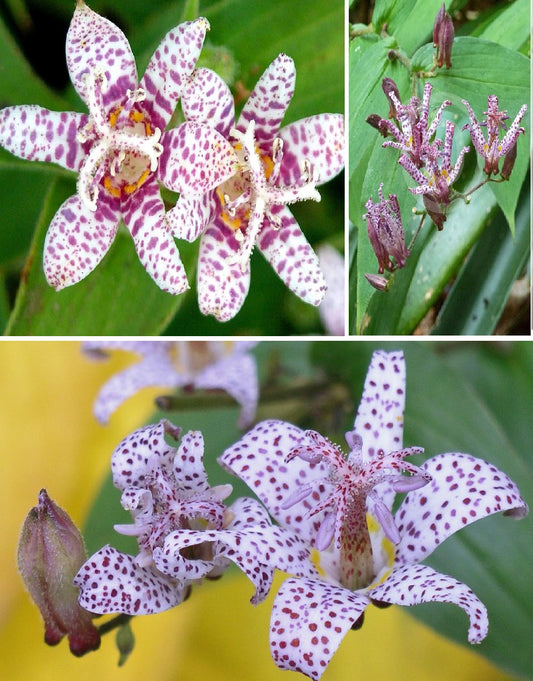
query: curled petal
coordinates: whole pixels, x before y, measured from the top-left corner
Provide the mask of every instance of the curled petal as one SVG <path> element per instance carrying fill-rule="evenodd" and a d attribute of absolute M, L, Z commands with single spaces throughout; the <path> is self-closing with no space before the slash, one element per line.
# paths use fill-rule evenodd
<path fill-rule="evenodd" d="M 488 617 L 486 608 L 473 592 L 464 584 L 449 576 L 441 574 L 426 565 L 409 564 L 395 569 L 383 583 L 369 592 L 371 598 L 382 602 L 406 606 L 411 606 L 426 602 L 433 602 L 452 603 L 462 608 L 468 614 L 470 621 L 468 639 L 470 643 L 479 643 L 486 637 L 488 630 Z"/>
<path fill-rule="evenodd" d="M 132 615 L 149 614 L 164 611 L 181 603 L 187 594 L 187 588 L 165 576 L 150 566 L 140 567 L 133 556 L 122 553 L 108 545 L 89 558 L 76 575 L 74 583 L 81 591 L 79 602 L 81 606 L 90 612 L 101 614 L 124 613 Z"/>
<path fill-rule="evenodd" d="M 422 464 L 421 468 L 433 477 L 427 487 L 409 492 L 396 514 L 395 521 L 403 537 L 397 548 L 396 564 L 423 560 L 444 540 L 458 530 L 479 519 L 500 511 L 519 517 L 526 515 L 528 508 L 513 481 L 504 473 L 488 462 L 466 454 L 446 453 L 434 457 Z"/>
<path fill-rule="evenodd" d="M 236 127 L 244 133 L 250 121 L 253 120 L 257 122 L 255 133 L 256 138 L 261 148 L 270 150 L 273 141 L 277 134 L 286 111 L 293 96 L 296 76 L 296 70 L 293 60 L 285 54 L 280 54 L 266 69 L 257 83 L 243 108 Z"/>
<path fill-rule="evenodd" d="M 272 657 L 279 668 L 287 670 L 299 671 L 316 681 L 320 678 L 346 634 L 364 611 L 369 602 L 367 595 L 361 592 L 356 592 L 325 582 L 309 579 L 287 579 L 282 585 L 275 599 L 270 622 L 270 644 Z"/>
<path fill-rule="evenodd" d="M 288 288 L 299 297 L 306 302 L 316 306 L 322 302 L 326 292 L 326 284 L 320 266 L 319 259 L 306 239 L 288 207 L 284 206 L 272 211 L 281 220 L 281 227 L 277 228 L 269 224 L 264 226 L 258 239 L 258 244 L 259 249 Z"/>
<path fill-rule="evenodd" d="M 219 133 L 210 126 L 187 122 L 163 134 L 162 141 L 164 151 L 159 160 L 158 174 L 163 184 L 172 190 L 182 192 L 186 194 L 201 194 L 211 190 L 221 184 L 234 174 L 238 167 L 238 159 L 232 145 Z"/>
<path fill-rule="evenodd" d="M 176 245 L 166 226 L 164 206 L 155 177 L 153 177 L 123 204 L 123 218 L 133 238 L 138 257 L 146 271 L 161 289 L 175 295 L 184 292 L 189 286 L 184 268 Z"/>
<path fill-rule="evenodd" d="M 149 109 L 150 117 L 156 120 L 159 128 L 163 130 L 169 122 L 177 103 L 198 60 L 209 25 L 207 19 L 201 17 L 194 21 L 182 23 L 167 33 L 151 58 L 144 75 L 139 85 L 148 95 L 144 107 Z"/>
<path fill-rule="evenodd" d="M 127 39 L 124 34 L 115 24 L 93 11 L 81 0 L 77 4 L 67 35 L 66 46 L 67 65 L 72 83 L 80 96 L 87 104 L 88 94 L 86 89 L 85 78 L 87 73 L 104 72 L 107 83 L 103 98 L 104 104 L 108 110 L 112 110 L 114 104 L 120 103 L 124 98 L 128 89 L 133 90 L 137 84 L 137 75 L 134 57 Z"/>
<path fill-rule="evenodd" d="M 93 212 L 75 195 L 65 201 L 55 215 L 48 229 L 44 244 L 43 265 L 47 282 L 58 291 L 78 282 L 88 275 L 100 262 L 110 247 L 116 234 L 120 217 L 120 213 L 111 201 L 100 200 L 97 210 Z"/>
<path fill-rule="evenodd" d="M 36 105 L 10 106 L 0 110 L 0 144 L 11 153 L 21 158 L 34 161 L 52 162 L 70 170 L 79 170 L 85 157 L 85 152 L 76 137 L 78 130 L 87 123 L 88 118 L 86 114 L 67 112 L 56 112 L 48 110 Z"/>

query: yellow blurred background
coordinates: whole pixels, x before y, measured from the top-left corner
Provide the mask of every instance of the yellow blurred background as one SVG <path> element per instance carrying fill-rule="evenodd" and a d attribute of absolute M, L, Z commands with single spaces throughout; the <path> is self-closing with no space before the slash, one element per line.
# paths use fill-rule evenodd
<path fill-rule="evenodd" d="M 268 637 L 270 606 L 276 589 L 266 602 L 255 608 L 248 603 L 253 588 L 245 577 L 232 572 L 220 580 L 195 587 L 189 600 L 170 612 L 134 619 L 133 626 L 137 646 L 126 664 L 119 669 L 113 633 L 104 637 L 100 650 L 79 659 L 70 656 L 66 639 L 53 649 L 42 643 L 44 631 L 37 608 L 31 603 L 16 569 L 16 546 L 21 525 L 29 509 L 37 503 L 37 494 L 42 487 L 80 526 L 108 469 L 111 452 L 121 439 L 149 419 L 156 390 L 147 389 L 125 403 L 104 428 L 92 416 L 92 403 L 103 381 L 132 361 L 127 355 L 118 352 L 109 362 L 93 363 L 82 356 L 79 343 L 71 341 L 4 341 L 0 342 L 0 431 L 2 471 L 0 478 L 0 516 L 2 520 L 2 549 L 0 556 L 0 654 L 2 678 L 8 681 L 114 680 L 131 681 L 271 681 L 305 678 L 292 672 L 279 672 L 269 656 Z M 348 634 L 322 679 L 328 681 L 367 679 L 386 681 L 398 679 L 444 681 L 508 681 L 512 678 L 488 664 L 472 650 L 447 642 L 408 616 L 402 609 L 394 607 L 382 611 L 370 607 L 362 630 Z"/>

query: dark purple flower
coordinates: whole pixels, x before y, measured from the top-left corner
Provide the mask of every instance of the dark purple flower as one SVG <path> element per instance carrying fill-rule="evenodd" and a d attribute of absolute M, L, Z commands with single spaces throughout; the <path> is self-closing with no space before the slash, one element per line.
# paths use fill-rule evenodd
<path fill-rule="evenodd" d="M 398 201 L 396 195 L 389 195 L 388 199 L 384 198 L 382 191 L 383 183 L 379 187 L 380 202 L 375 204 L 369 199 L 365 205 L 368 211 L 363 217 L 367 222 L 368 235 L 379 264 L 378 272 L 382 274 L 385 270 L 392 271 L 405 265 L 409 252 L 405 245 L 405 238 Z"/>
<path fill-rule="evenodd" d="M 479 124 L 470 105 L 466 100 L 461 100 L 468 110 L 470 118 L 470 123 L 465 125 L 462 129 L 468 129 L 470 133 L 476 151 L 485 159 L 484 172 L 489 175 L 498 173 L 499 159 L 513 153 L 512 149 L 516 144 L 519 134 L 526 132 L 519 124 L 527 109 L 527 104 L 523 105 L 502 140 L 499 139 L 499 131 L 500 127 L 507 131 L 504 121 L 509 118 L 506 111 L 499 111 L 498 99 L 497 95 L 489 95 L 488 100 L 488 110 L 484 112 L 486 119 Z M 487 130 L 487 141 L 484 136 L 480 126 L 485 126 Z M 510 174 L 512 164 L 509 170 L 510 160 L 506 168 L 506 173 Z"/>

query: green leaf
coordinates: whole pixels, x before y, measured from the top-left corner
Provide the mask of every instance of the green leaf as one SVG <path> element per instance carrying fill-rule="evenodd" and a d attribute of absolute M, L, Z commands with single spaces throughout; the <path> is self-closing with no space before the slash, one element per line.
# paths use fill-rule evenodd
<path fill-rule="evenodd" d="M 474 247 L 465 265 L 447 297 L 431 334 L 442 335 L 488 335 L 492 334 L 501 316 L 514 283 L 521 273 L 529 257 L 530 235 L 529 213 L 530 209 L 529 192 L 527 188 L 519 204 L 516 223 L 516 231 L 514 239 L 508 229 L 506 221 L 500 212 L 490 224 Z"/>
<path fill-rule="evenodd" d="M 479 17 L 474 21 L 467 22 L 459 28 L 456 35 L 470 35 L 494 42 L 508 48 L 518 50 L 528 42 L 530 37 L 530 0 L 513 0 L 513 2 L 491 8 L 487 11 L 480 13 Z"/>
<path fill-rule="evenodd" d="M 72 180 L 58 178 L 51 185 L 45 198 L 23 278 L 18 292 L 14 310 L 6 334 L 11 335 L 156 335 L 164 328 L 181 303 L 182 296 L 175 296 L 162 292 L 154 283 L 140 264 L 130 235 L 119 231 L 110 250 L 98 267 L 80 283 L 57 292 L 47 284 L 43 273 L 42 254 L 46 232 L 53 216 L 63 201 L 75 191 Z"/>

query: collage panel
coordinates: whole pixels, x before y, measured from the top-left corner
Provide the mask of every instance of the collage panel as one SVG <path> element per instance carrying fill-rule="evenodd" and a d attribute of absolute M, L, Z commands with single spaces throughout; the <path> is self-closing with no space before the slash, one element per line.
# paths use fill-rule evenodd
<path fill-rule="evenodd" d="M 515 681 L 532 677 L 530 634 L 533 627 L 532 522 L 527 505 L 533 499 L 532 424 L 529 411 L 515 406 L 533 404 L 533 343 L 525 341 L 490 342 L 310 340 L 226 344 L 219 341 L 36 341 L 6 340 L 0 344 L 0 429 L 3 445 L 0 496 L 3 522 L 0 646 L 3 677 L 10 681 L 80 679 L 179 681 L 297 680 L 350 681 L 356 678 L 450 681 Z"/>
<path fill-rule="evenodd" d="M 0 193 L 3 209 L 0 219 L 0 318 L 6 336 L 223 336 L 344 335 L 344 112 L 345 10 L 343 1 L 309 0 L 171 0 L 110 3 L 105 0 L 29 0 L 3 3 L 0 12 Z"/>
<path fill-rule="evenodd" d="M 348 145 L 349 149 L 348 189 L 350 334 L 358 335 L 440 335 L 444 336 L 531 335 L 530 306 L 530 3 L 526 0 L 480 2 L 468 0 L 356 0 L 350 4 Z"/>

